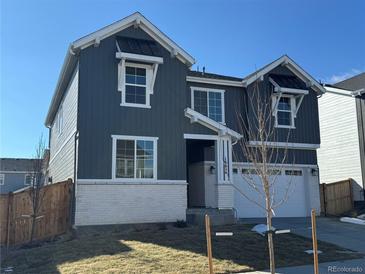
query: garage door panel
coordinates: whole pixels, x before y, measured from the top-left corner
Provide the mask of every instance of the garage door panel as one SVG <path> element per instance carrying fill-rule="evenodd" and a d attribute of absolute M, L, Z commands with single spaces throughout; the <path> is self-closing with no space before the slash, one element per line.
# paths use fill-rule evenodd
<path fill-rule="evenodd" d="M 276 217 L 302 217 L 307 215 L 306 209 L 304 180 L 302 176 L 292 176 L 280 175 L 276 177 L 274 186 L 275 200 L 275 204 L 287 196 L 286 201 L 273 211 Z M 241 174 L 235 174 L 233 178 L 235 186 L 246 195 L 244 196 L 236 189 L 234 198 L 235 206 L 239 218 L 248 218 L 265 217 L 266 215 L 264 210 L 250 200 L 254 200 L 255 201 L 263 206 L 265 205 L 264 197 L 260 196 L 255 190 L 246 183 L 247 177 Z M 257 186 L 263 194 L 262 187 L 259 176 L 251 175 Z M 286 193 L 289 187 L 288 196 Z M 245 196 L 249 196 L 248 200 Z"/>

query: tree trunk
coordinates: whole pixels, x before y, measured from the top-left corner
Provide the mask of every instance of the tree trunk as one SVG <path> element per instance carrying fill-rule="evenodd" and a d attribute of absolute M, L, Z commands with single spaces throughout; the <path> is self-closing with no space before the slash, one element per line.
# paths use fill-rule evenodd
<path fill-rule="evenodd" d="M 269 182 L 265 180 L 265 184 L 266 204 L 267 224 L 268 245 L 269 253 L 270 264 L 270 268 L 271 274 L 275 274 L 275 267 L 274 248 L 273 236 L 272 225 L 272 213 L 271 200 Z"/>
<path fill-rule="evenodd" d="M 275 274 L 275 266 L 274 249 L 273 234 L 272 227 L 271 212 L 267 214 L 267 220 L 268 238 L 269 257 L 270 259 L 270 268 L 271 274 Z"/>

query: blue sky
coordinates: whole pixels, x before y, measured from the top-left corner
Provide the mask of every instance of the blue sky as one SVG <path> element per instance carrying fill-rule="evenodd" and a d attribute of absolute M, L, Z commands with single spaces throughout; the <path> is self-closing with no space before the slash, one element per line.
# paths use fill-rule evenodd
<path fill-rule="evenodd" d="M 308 72 L 317 79 L 324 81 L 337 81 L 365 70 L 365 23 L 364 19 L 365 1 L 265 1 L 261 0 L 223 1 L 146 1 L 87 0 L 80 1 L 20 0 L 1 0 L 1 36 L 0 157 L 30 157 L 34 155 L 34 148 L 41 134 L 48 138 L 48 131 L 44 126 L 44 121 L 69 42 L 122 18 L 138 10 L 195 58 L 199 67 L 206 66 L 206 71 L 242 77 L 284 54 L 288 54 Z"/>

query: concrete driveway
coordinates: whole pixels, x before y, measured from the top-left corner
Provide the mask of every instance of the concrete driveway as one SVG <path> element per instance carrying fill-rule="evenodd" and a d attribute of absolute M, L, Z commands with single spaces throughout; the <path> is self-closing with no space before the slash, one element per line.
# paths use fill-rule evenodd
<path fill-rule="evenodd" d="M 365 226 L 347 223 L 340 222 L 338 218 L 317 217 L 317 239 L 328 242 L 359 252 L 365 253 Z M 273 224 L 276 229 L 291 229 L 291 232 L 300 235 L 311 238 L 311 218 L 273 218 Z M 241 222 L 254 224 L 267 222 L 263 219 L 242 219 Z"/>
<path fill-rule="evenodd" d="M 335 218 L 317 217 L 317 238 L 320 240 L 332 243 L 340 246 L 346 248 L 356 251 L 361 252 L 365 254 L 365 226 L 348 223 L 339 222 L 339 218 Z M 311 238 L 311 222 L 310 218 L 282 218 L 278 219 L 275 219 L 273 225 L 277 228 L 283 229 L 288 228 L 292 230 L 292 232 L 303 236 Z"/>
<path fill-rule="evenodd" d="M 339 246 L 363 253 L 365 254 L 365 226 L 340 222 L 338 218 L 317 217 L 317 238 L 320 240 L 335 244 Z M 278 229 L 291 229 L 291 232 L 306 237 L 311 238 L 311 218 L 273 218 L 273 226 Z M 339 262 L 329 262 L 320 264 L 319 267 L 320 273 L 365 273 L 365 259 L 361 259 Z M 305 265 L 307 266 L 290 267 L 277 269 L 277 273 L 288 274 L 304 274 L 313 273 L 313 265 Z M 242 223 L 265 223 L 265 219 L 243 219 Z M 251 272 L 256 274 L 269 273 L 267 270 L 262 272 Z M 344 266 L 344 270 L 340 268 Z"/>

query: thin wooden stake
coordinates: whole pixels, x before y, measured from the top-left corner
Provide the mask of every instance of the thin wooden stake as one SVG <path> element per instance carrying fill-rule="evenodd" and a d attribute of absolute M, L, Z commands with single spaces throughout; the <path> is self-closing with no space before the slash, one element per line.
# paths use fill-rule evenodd
<path fill-rule="evenodd" d="M 207 248 L 208 259 L 209 269 L 209 273 L 212 274 L 213 274 L 213 270 L 212 253 L 211 236 L 210 223 L 210 219 L 207 213 L 205 216 L 205 219 L 206 232 Z"/>
<path fill-rule="evenodd" d="M 312 209 L 311 213 L 312 227 L 312 233 L 313 247 L 314 265 L 314 274 L 319 274 L 318 265 L 318 248 L 317 244 L 316 227 L 316 214 L 315 209 Z"/>

